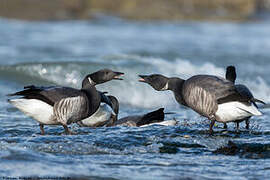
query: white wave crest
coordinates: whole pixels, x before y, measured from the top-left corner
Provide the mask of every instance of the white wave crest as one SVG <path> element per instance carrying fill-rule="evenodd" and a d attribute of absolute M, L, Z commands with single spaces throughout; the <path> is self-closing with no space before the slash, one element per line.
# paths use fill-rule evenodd
<path fill-rule="evenodd" d="M 190 61 L 181 59 L 171 60 L 165 60 L 161 58 L 147 57 L 142 57 L 134 55 L 116 55 L 109 57 L 101 57 L 100 64 L 97 61 L 84 63 L 77 62 L 55 63 L 38 64 L 18 65 L 14 70 L 26 73 L 32 77 L 65 86 L 80 88 L 83 77 L 87 74 L 103 68 L 110 68 L 116 71 L 125 72 L 124 81 L 113 81 L 96 86 L 99 91 L 106 91 L 118 98 L 121 105 L 126 104 L 136 107 L 147 108 L 168 107 L 173 107 L 178 108 L 178 105 L 175 100 L 172 92 L 158 92 L 148 85 L 144 83 L 138 82 L 138 74 L 148 74 L 159 73 L 170 77 L 175 76 L 185 79 L 197 74 L 209 74 L 224 77 L 226 67 L 218 67 L 212 63 L 208 62 L 202 63 L 194 63 Z M 248 86 L 253 93 L 255 97 L 268 102 L 270 101 L 270 87 L 264 79 L 260 77 L 256 79 L 245 79 L 244 81 L 239 76 L 236 83 L 240 82 Z M 252 76 L 248 78 L 253 78 Z"/>

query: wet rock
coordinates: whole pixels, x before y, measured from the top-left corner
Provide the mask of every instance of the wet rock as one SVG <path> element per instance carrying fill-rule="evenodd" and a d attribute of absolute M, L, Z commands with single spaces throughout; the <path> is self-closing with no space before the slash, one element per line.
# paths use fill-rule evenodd
<path fill-rule="evenodd" d="M 160 153 L 177 154 L 176 153 L 178 152 L 178 148 L 175 146 L 171 146 L 165 145 L 159 148 L 160 149 Z"/>
<path fill-rule="evenodd" d="M 232 155 L 237 155 L 243 158 L 259 159 L 262 158 L 270 158 L 270 144 L 261 144 L 253 143 L 237 144 L 231 141 L 228 141 L 228 145 L 223 147 L 221 147 L 214 151 L 213 153 L 217 154 Z"/>
<path fill-rule="evenodd" d="M 227 146 L 218 148 L 218 149 L 214 151 L 214 153 L 219 154 L 232 155 L 236 155 L 239 151 L 239 149 L 236 144 L 231 141 L 229 141 Z"/>

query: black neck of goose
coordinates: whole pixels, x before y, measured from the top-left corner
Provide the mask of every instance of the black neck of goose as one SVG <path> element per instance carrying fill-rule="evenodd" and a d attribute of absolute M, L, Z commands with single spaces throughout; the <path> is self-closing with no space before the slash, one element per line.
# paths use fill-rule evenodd
<path fill-rule="evenodd" d="M 185 106 L 187 106 L 187 105 L 183 97 L 182 92 L 183 87 L 185 80 L 178 78 L 170 78 L 169 81 L 169 87 L 168 89 L 174 92 L 174 95 L 177 102 Z"/>
<path fill-rule="evenodd" d="M 88 114 L 87 112 L 88 116 L 89 116 L 96 112 L 100 105 L 101 99 L 100 95 L 96 89 L 94 85 L 92 85 L 89 83 L 87 84 L 83 84 L 83 86 L 81 90 L 83 92 L 84 92 L 87 97 L 88 101 Z"/>
<path fill-rule="evenodd" d="M 236 77 L 236 73 L 234 72 L 228 72 L 227 70 L 226 75 L 226 79 L 232 82 L 233 83 L 235 83 Z"/>
<path fill-rule="evenodd" d="M 90 86 L 94 86 L 98 84 L 96 83 L 92 80 L 90 76 L 87 76 L 87 77 L 83 79 L 82 84 L 82 90 L 84 88 L 88 88 Z"/>
<path fill-rule="evenodd" d="M 174 92 L 181 92 L 182 90 L 183 85 L 185 81 L 185 80 L 179 78 L 173 77 L 174 78 L 169 78 L 168 85 L 168 90 L 170 90 Z"/>

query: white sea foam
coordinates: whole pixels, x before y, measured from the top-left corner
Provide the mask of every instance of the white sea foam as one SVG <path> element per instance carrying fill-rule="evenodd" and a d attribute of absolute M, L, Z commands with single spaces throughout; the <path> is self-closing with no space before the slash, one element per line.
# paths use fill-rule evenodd
<path fill-rule="evenodd" d="M 197 74 L 206 74 L 217 75 L 223 77 L 225 76 L 225 67 L 219 67 L 210 62 L 200 63 L 194 63 L 190 61 L 181 59 L 167 60 L 161 58 L 147 57 L 143 57 L 135 55 L 125 55 L 116 55 L 112 56 L 100 57 L 100 62 L 95 61 L 90 63 L 70 62 L 63 63 L 29 64 L 18 65 L 14 67 L 17 72 L 29 75 L 38 79 L 65 86 L 80 88 L 83 77 L 87 74 L 102 68 L 110 68 L 116 71 L 125 72 L 124 81 L 113 81 L 96 86 L 99 91 L 106 91 L 117 97 L 121 104 L 128 104 L 133 106 L 145 108 L 169 107 L 179 107 L 174 98 L 173 93 L 168 91 L 162 92 L 155 91 L 152 87 L 144 83 L 138 82 L 138 74 L 146 74 L 159 73 L 168 76 L 177 76 L 185 79 Z M 268 102 L 270 101 L 270 85 L 261 77 L 255 77 L 250 76 L 245 79 L 239 76 L 237 79 L 237 83 L 242 83 L 248 86 L 255 97 Z"/>

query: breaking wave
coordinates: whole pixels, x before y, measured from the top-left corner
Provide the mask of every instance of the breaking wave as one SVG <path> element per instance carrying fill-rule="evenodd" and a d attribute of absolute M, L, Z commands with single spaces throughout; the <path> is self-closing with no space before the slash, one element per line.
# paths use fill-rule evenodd
<path fill-rule="evenodd" d="M 42 63 L 28 63 L 12 65 L 0 66 L 0 74 L 2 78 L 19 82 L 22 86 L 30 84 L 45 85 L 56 84 L 54 85 L 70 86 L 80 88 L 83 77 L 87 74 L 102 68 L 108 68 L 125 73 L 124 81 L 113 81 L 97 86 L 98 89 L 102 91 L 106 91 L 118 98 L 121 104 L 126 104 L 137 107 L 146 108 L 154 108 L 164 106 L 174 107 L 178 106 L 173 97 L 172 92 L 158 92 L 154 90 L 148 85 L 138 82 L 138 74 L 145 74 L 158 73 L 170 76 L 178 76 L 183 78 L 187 78 L 196 74 L 210 74 L 224 77 L 225 71 L 225 67 L 219 67 L 209 62 L 194 64 L 187 60 L 182 59 L 166 60 L 161 58 L 147 57 L 143 57 L 135 55 L 129 55 L 122 54 L 118 55 L 110 55 L 97 58 L 88 62 L 78 62 L 74 61 L 68 62 Z M 270 101 L 270 86 L 261 76 L 255 77 L 238 77 L 237 81 L 245 84 L 249 87 L 256 97 L 268 102 Z"/>

